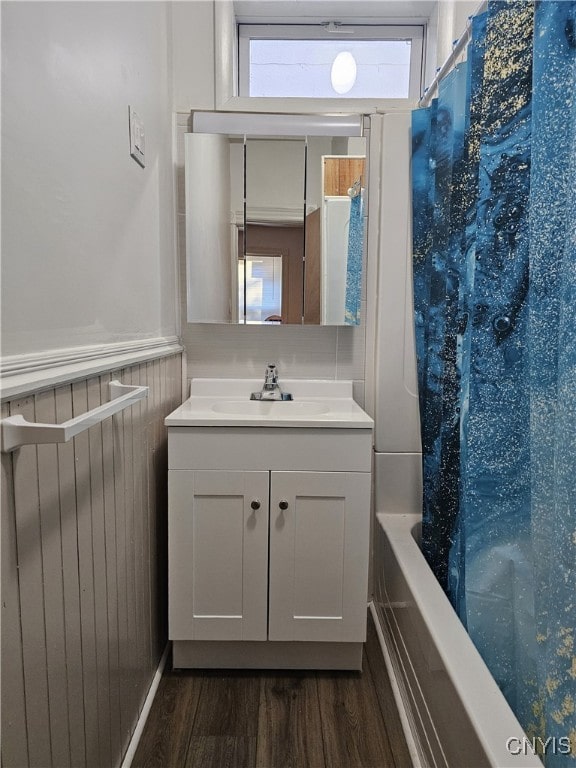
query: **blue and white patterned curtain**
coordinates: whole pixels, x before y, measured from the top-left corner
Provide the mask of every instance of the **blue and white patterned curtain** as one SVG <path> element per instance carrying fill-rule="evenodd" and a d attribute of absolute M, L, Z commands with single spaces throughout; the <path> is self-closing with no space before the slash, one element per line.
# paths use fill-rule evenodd
<path fill-rule="evenodd" d="M 363 202 L 362 192 L 360 188 L 357 194 L 352 197 L 350 203 L 350 216 L 348 234 L 348 242 L 344 321 L 346 325 L 358 325 L 360 322 L 361 300 L 362 268 L 363 240 L 364 231 Z"/>
<path fill-rule="evenodd" d="M 547 767 L 576 766 L 576 51 L 576 2 L 514 0 L 490 2 L 486 13 L 473 18 L 467 59 L 444 79 L 430 107 L 413 112 L 413 257 L 416 339 L 424 478 L 423 551 L 527 734 L 540 741 Z"/>

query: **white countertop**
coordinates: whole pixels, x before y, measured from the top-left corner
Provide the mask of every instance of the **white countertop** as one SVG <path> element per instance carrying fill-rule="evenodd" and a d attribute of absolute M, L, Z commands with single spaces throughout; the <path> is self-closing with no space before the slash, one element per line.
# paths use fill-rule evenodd
<path fill-rule="evenodd" d="M 250 393 L 262 390 L 262 380 L 252 379 L 191 379 L 191 396 L 165 419 L 165 425 L 169 427 L 202 426 L 229 427 L 280 427 L 373 429 L 373 419 L 352 399 L 352 381 L 296 380 L 284 380 L 279 382 L 283 392 L 292 393 L 293 401 L 276 401 L 250 400 Z"/>

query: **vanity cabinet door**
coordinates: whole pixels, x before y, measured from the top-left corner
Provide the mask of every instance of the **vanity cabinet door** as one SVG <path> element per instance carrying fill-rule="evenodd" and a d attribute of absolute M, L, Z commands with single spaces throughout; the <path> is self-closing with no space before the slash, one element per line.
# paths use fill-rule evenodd
<path fill-rule="evenodd" d="M 267 601 L 269 472 L 214 471 L 170 470 L 169 476 L 169 635 L 171 640 L 267 640 Z"/>
<path fill-rule="evenodd" d="M 360 642 L 365 641 L 369 541 L 370 473 L 322 472 L 272 472 L 270 506 L 270 549 L 269 640 Z"/>

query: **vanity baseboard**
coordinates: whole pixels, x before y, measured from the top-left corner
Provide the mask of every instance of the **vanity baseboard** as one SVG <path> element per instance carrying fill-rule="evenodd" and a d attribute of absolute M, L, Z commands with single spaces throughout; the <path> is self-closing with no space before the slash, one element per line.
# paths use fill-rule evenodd
<path fill-rule="evenodd" d="M 215 668 L 254 669 L 304 669 L 327 670 L 362 670 L 363 643 L 288 642 L 266 641 L 257 642 L 245 641 L 198 641 L 178 640 L 173 642 L 173 668 Z"/>

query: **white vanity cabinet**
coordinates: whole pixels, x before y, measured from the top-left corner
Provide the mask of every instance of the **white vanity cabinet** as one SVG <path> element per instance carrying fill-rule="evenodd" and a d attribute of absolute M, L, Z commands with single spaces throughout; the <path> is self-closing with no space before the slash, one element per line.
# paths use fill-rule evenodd
<path fill-rule="evenodd" d="M 267 640 L 267 632 L 269 515 L 268 510 L 269 472 L 191 471 L 170 470 L 169 475 L 169 626 L 171 640 Z"/>
<path fill-rule="evenodd" d="M 169 474 L 170 606 L 170 635 L 172 640 L 280 640 L 363 641 L 366 615 L 366 583 L 368 516 L 359 511 L 369 507 L 370 480 L 366 473 L 195 471 L 172 470 Z"/>
<path fill-rule="evenodd" d="M 366 623 L 370 514 L 372 432 L 370 419 L 356 427 L 202 426 L 167 420 L 169 449 L 169 636 L 173 643 L 174 667 L 360 668 Z"/>
<path fill-rule="evenodd" d="M 268 640 L 361 642 L 365 641 L 369 536 L 370 478 L 369 473 L 335 472 L 271 472 Z"/>

